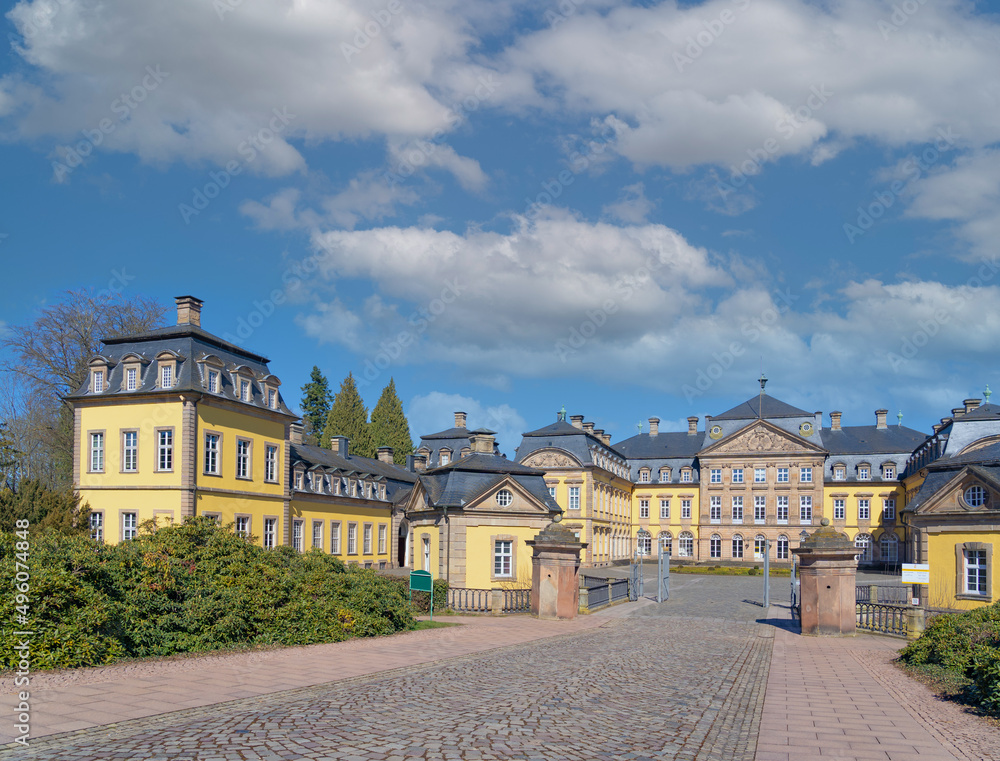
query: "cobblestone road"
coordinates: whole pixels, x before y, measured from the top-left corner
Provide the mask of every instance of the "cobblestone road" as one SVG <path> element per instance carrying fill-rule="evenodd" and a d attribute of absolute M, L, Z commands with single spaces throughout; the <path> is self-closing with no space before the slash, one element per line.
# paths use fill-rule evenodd
<path fill-rule="evenodd" d="M 640 615 L 613 620 L 600 629 L 391 672 L 87 730 L 33 743 L 28 751 L 0 751 L 3 757 L 68 761 L 246 761 L 268 759 L 341 759 L 345 761 L 410 761 L 414 759 L 639 760 L 647 759 L 753 760 L 773 637 L 773 628 L 755 622 L 762 609 L 742 601 L 752 588 L 741 584 L 705 584 L 679 579 L 670 603 L 643 608 Z"/>

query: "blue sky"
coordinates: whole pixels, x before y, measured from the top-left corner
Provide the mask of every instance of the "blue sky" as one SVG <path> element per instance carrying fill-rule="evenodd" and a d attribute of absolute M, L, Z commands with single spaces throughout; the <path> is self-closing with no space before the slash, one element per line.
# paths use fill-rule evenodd
<path fill-rule="evenodd" d="M 879 406 L 923 430 L 990 381 L 999 389 L 997 347 L 1000 324 L 1000 19 L 996 3 L 715 0 L 706 3 L 480 2 L 193 0 L 38 0 L 3 4 L 7 51 L 0 64 L 0 255 L 5 276 L 0 325 L 24 323 L 67 288 L 117 286 L 165 301 L 189 292 L 205 300 L 204 326 L 267 355 L 292 402 L 314 363 L 336 384 L 353 371 L 370 407 L 392 375 L 418 433 L 446 428 L 453 410 L 465 407 L 471 423 L 499 429 L 504 450 L 512 453 L 519 432 L 545 425 L 563 404 L 621 439 L 654 414 L 676 429 L 688 415 L 716 414 L 755 394 L 762 367 L 774 395 L 808 410 L 843 410 L 845 424 L 870 424 Z"/>

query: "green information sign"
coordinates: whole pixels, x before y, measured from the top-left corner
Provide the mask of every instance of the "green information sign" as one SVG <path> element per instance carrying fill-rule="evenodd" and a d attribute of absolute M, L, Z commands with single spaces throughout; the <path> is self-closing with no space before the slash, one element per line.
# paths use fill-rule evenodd
<path fill-rule="evenodd" d="M 410 592 L 410 599 L 412 604 L 412 591 L 430 592 L 430 620 L 433 621 L 434 596 L 433 585 L 433 579 L 431 573 L 427 571 L 412 571 L 410 575 L 410 582 L 409 586 Z"/>

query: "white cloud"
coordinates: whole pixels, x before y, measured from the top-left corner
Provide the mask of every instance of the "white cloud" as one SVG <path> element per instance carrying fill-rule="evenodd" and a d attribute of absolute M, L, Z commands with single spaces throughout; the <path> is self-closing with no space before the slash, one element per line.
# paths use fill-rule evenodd
<path fill-rule="evenodd" d="M 421 434 L 425 435 L 454 427 L 454 411 L 463 411 L 467 413 L 467 425 L 468 429 L 486 428 L 497 432 L 497 440 L 501 450 L 511 458 L 520 441 L 522 433 L 528 430 L 526 422 L 516 409 L 507 404 L 487 405 L 471 397 L 437 391 L 433 391 L 427 394 L 415 396 L 410 400 L 406 412 L 414 442 L 418 442 Z"/>
<path fill-rule="evenodd" d="M 640 182 L 623 188 L 618 200 L 614 203 L 606 205 L 602 208 L 603 213 L 623 222 L 631 224 L 641 224 L 646 222 L 648 214 L 653 210 L 654 204 L 645 195 L 645 186 Z"/>

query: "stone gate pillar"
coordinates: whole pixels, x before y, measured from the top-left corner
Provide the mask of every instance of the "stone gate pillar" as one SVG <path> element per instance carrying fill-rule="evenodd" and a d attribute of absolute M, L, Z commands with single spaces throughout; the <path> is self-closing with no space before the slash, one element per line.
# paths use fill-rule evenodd
<path fill-rule="evenodd" d="M 579 603 L 579 574 L 582 552 L 588 545 L 579 541 L 571 531 L 560 523 L 562 515 L 557 515 L 552 522 L 531 540 L 525 542 L 532 550 L 532 585 L 530 601 L 531 613 L 542 619 L 572 619 L 577 615 Z"/>
<path fill-rule="evenodd" d="M 829 519 L 823 518 L 820 527 L 791 552 L 798 557 L 800 580 L 800 604 L 801 630 L 803 635 L 854 635 L 856 624 L 856 555 L 858 551 L 847 536 L 838 532 L 829 525 Z"/>

